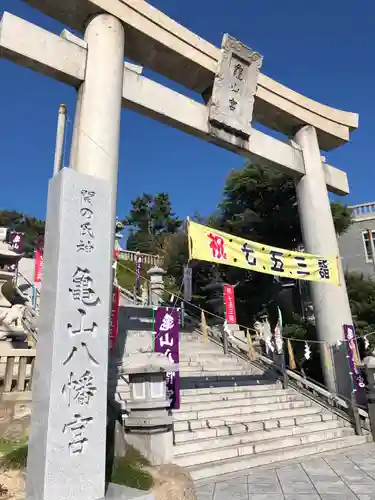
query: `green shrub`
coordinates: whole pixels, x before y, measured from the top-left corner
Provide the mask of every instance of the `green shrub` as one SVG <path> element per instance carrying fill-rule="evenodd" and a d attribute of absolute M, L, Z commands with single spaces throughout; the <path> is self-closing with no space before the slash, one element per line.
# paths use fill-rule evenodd
<path fill-rule="evenodd" d="M 151 465 L 138 451 L 131 446 L 127 445 L 127 450 L 124 457 L 115 457 L 114 460 L 111 477 L 111 482 L 146 491 L 148 491 L 153 485 L 152 475 L 145 469 Z"/>
<path fill-rule="evenodd" d="M 2 455 L 0 459 L 0 466 L 6 469 L 21 469 L 26 467 L 27 458 L 27 454 L 28 448 L 26 439 L 22 441 L 12 441 L 4 439 L 0 439 L 0 454 Z"/>

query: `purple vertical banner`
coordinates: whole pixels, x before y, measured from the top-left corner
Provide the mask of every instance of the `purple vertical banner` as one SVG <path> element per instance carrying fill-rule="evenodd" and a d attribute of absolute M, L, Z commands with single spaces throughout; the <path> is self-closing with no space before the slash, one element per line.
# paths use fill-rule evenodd
<path fill-rule="evenodd" d="M 344 337 L 346 342 L 347 354 L 350 372 L 349 373 L 352 379 L 354 392 L 361 391 L 365 386 L 365 384 L 362 376 L 355 364 L 355 359 L 357 348 L 355 330 L 353 325 L 343 325 L 344 333 Z"/>
<path fill-rule="evenodd" d="M 180 323 L 179 312 L 177 308 L 173 308 L 159 307 L 156 312 L 155 317 L 155 351 L 164 354 L 173 363 L 179 363 L 179 351 L 180 329 Z M 171 400 L 171 409 L 180 409 L 180 376 L 179 372 L 169 372 L 167 375 L 167 393 Z"/>
<path fill-rule="evenodd" d="M 140 288 L 140 283 L 141 265 L 141 258 L 139 255 L 136 260 L 135 273 L 136 282 L 135 284 L 136 292 L 137 294 Z"/>
<path fill-rule="evenodd" d="M 23 233 L 12 231 L 10 235 L 10 246 L 12 250 L 16 253 L 21 254 L 23 249 Z M 8 270 L 12 272 L 16 272 L 17 274 L 17 270 L 18 264 L 12 264 L 8 266 Z"/>
<path fill-rule="evenodd" d="M 14 231 L 11 233 L 10 240 L 10 245 L 13 251 L 17 252 L 18 253 L 22 253 L 23 247 L 23 233 L 19 233 L 19 232 Z"/>

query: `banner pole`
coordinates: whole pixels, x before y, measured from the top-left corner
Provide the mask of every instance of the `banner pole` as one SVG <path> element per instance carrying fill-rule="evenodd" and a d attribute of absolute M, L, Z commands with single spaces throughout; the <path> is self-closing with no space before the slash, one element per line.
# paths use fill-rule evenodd
<path fill-rule="evenodd" d="M 192 257 L 192 249 L 191 247 L 192 243 L 189 235 L 189 231 L 190 219 L 191 218 L 187 217 L 186 221 L 187 235 L 188 239 L 188 243 L 189 261 L 190 261 Z"/>

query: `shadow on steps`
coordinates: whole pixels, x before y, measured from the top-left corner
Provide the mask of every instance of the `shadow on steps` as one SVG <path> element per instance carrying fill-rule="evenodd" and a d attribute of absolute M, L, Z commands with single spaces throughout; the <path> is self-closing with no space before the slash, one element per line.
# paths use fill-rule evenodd
<path fill-rule="evenodd" d="M 181 377 L 180 382 L 180 388 L 183 389 L 205 388 L 216 387 L 223 387 L 267 385 L 276 383 L 277 378 L 273 376 L 257 375 L 244 375 L 228 376 L 212 375 L 214 376 L 202 377 Z"/>

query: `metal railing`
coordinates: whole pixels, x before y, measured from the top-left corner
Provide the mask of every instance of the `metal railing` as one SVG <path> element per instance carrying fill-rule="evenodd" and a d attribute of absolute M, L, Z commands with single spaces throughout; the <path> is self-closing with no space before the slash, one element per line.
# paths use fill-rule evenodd
<path fill-rule="evenodd" d="M 367 410 L 357 404 L 354 393 L 348 398 L 340 394 L 335 394 L 328 391 L 325 387 L 303 375 L 289 369 L 282 360 L 278 362 L 265 356 L 259 352 L 253 344 L 255 356 L 249 357 L 249 344 L 238 338 L 232 339 L 228 338 L 222 328 L 209 326 L 208 325 L 207 330 L 210 340 L 219 345 L 226 351 L 239 357 L 244 360 L 250 362 L 261 369 L 271 374 L 281 381 L 284 389 L 291 387 L 320 405 L 326 408 L 351 424 L 355 430 L 357 435 L 363 435 L 363 430 L 371 432 L 369 417 Z M 197 318 L 191 317 L 190 321 L 195 327 L 195 332 L 200 333 L 199 322 Z"/>
<path fill-rule="evenodd" d="M 39 310 L 40 294 L 40 292 L 33 282 L 31 282 L 22 272 L 18 271 L 17 276 L 17 278 L 21 277 L 24 282 L 30 286 L 32 292 L 32 296 L 30 297 L 26 297 L 31 300 L 34 310 L 35 309 Z M 21 295 L 26 295 L 21 291 L 20 289 Z"/>
<path fill-rule="evenodd" d="M 32 382 L 36 353 L 36 349 L 14 348 L 7 342 L 0 342 L 0 393 L 23 392 L 31 391 Z"/>

